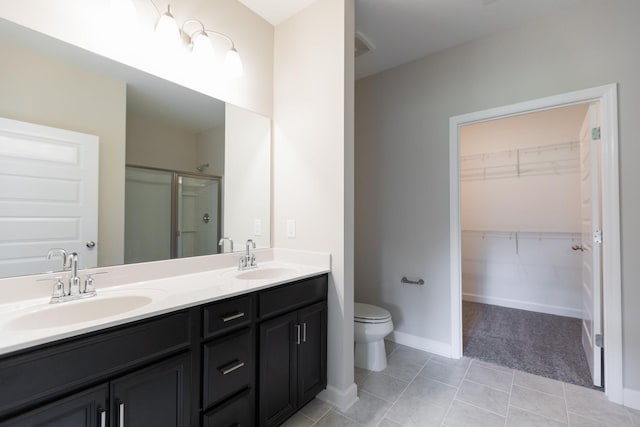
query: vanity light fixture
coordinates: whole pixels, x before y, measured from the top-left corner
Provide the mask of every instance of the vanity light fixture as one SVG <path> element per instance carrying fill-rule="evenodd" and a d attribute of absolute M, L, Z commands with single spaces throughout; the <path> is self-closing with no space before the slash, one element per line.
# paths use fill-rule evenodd
<path fill-rule="evenodd" d="M 201 21 L 196 19 L 188 19 L 179 27 L 171 12 L 171 8 L 168 4 L 166 12 L 162 13 L 160 11 L 152 0 L 150 0 L 153 4 L 160 17 L 157 21 L 155 31 L 164 43 L 174 46 L 180 43 L 182 37 L 186 38 L 192 54 L 200 58 L 209 58 L 214 56 L 214 49 L 209 36 L 214 35 L 225 39 L 230 45 L 225 57 L 224 68 L 227 74 L 232 77 L 240 77 L 243 73 L 243 68 L 241 58 L 235 47 L 233 40 L 225 34 L 214 30 L 207 29 Z M 188 32 L 185 28 L 193 24 L 197 26 L 195 30 Z"/>
<path fill-rule="evenodd" d="M 155 31 L 158 37 L 165 43 L 171 46 L 177 46 L 180 42 L 180 31 L 178 27 L 177 23 L 171 12 L 171 8 L 168 4 L 166 12 L 162 13 L 156 24 Z"/>

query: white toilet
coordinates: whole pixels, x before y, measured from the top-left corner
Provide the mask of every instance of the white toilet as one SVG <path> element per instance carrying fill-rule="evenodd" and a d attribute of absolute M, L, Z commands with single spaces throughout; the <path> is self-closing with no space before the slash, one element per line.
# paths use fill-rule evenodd
<path fill-rule="evenodd" d="M 393 325 L 390 313 L 386 309 L 372 305 L 361 303 L 354 303 L 354 329 L 355 351 L 354 362 L 355 366 L 361 368 L 373 371 L 381 371 L 385 369 L 387 365 L 386 354 L 383 338 L 393 331 Z"/>

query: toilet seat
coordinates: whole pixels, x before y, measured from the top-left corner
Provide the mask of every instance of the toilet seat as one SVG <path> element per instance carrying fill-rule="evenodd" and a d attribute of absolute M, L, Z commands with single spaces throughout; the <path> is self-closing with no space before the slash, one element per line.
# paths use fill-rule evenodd
<path fill-rule="evenodd" d="M 391 316 L 390 312 L 383 308 L 368 304 L 360 303 L 354 303 L 354 321 L 358 323 L 374 324 L 385 323 L 391 321 Z"/>

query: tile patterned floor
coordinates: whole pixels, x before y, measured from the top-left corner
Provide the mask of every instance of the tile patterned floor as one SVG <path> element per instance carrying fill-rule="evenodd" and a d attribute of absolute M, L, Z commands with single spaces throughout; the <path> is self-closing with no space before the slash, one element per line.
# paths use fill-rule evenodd
<path fill-rule="evenodd" d="M 601 392 L 466 358 L 454 360 L 387 342 L 388 367 L 380 373 L 355 368 L 355 381 L 358 386 L 359 399 L 347 412 L 341 412 L 327 403 L 315 399 L 284 423 L 283 427 L 357 427 L 502 426 L 631 426 L 640 427 L 640 412 L 609 402 Z"/>

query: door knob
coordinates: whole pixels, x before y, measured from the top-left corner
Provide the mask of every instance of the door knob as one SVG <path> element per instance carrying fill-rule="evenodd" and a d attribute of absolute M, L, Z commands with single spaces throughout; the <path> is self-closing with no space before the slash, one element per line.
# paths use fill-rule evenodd
<path fill-rule="evenodd" d="M 90 249 L 94 248 L 96 245 L 97 244 L 93 241 L 87 241 L 86 243 L 86 247 Z"/>
<path fill-rule="evenodd" d="M 582 251 L 584 251 L 585 250 L 583 246 L 581 244 L 579 245 L 574 245 L 570 248 L 575 251 L 579 250 Z"/>

